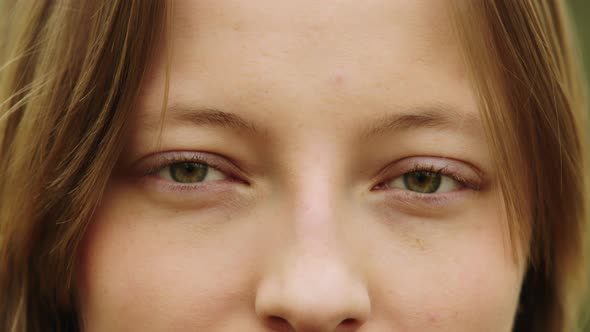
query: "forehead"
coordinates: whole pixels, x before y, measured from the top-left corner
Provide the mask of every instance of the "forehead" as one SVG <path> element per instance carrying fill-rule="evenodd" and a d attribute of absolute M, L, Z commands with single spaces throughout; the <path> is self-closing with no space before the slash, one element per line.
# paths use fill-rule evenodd
<path fill-rule="evenodd" d="M 446 1 L 412 1 L 382 0 L 360 1 L 319 1 L 229 0 L 207 1 L 182 0 L 174 2 L 171 44 L 173 50 L 170 65 L 170 101 L 186 104 L 235 110 L 282 111 L 295 115 L 308 116 L 302 109 L 312 109 L 331 118 L 343 114 L 359 113 L 357 109 L 382 111 L 431 103 L 443 103 L 467 110 L 472 100 L 464 98 L 469 87 L 465 80 L 464 67 L 447 13 Z M 164 80 L 165 58 L 162 51 L 153 70 L 153 77 L 146 89 L 148 108 L 156 112 L 161 104 L 161 87 Z"/>

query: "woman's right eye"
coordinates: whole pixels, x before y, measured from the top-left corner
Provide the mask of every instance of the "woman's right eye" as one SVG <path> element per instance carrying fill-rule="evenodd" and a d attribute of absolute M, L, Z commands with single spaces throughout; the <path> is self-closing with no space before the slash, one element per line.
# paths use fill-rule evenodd
<path fill-rule="evenodd" d="M 162 168 L 157 172 L 158 176 L 166 180 L 183 184 L 192 184 L 210 181 L 220 181 L 225 180 L 229 177 L 219 170 L 204 163 L 198 162 L 175 162 L 177 163 L 172 163 Z"/>

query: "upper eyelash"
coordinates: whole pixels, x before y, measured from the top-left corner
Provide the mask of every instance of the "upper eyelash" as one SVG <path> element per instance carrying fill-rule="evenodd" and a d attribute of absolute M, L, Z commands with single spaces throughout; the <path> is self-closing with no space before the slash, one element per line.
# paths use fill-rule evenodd
<path fill-rule="evenodd" d="M 437 167 L 434 165 L 429 165 L 427 166 L 415 163 L 411 170 L 404 173 L 405 174 L 413 172 L 428 172 L 433 173 L 437 175 L 447 176 L 458 182 L 462 185 L 472 189 L 477 190 L 478 186 L 472 183 L 459 174 L 455 172 L 450 171 L 447 166 L 441 167 Z"/>
<path fill-rule="evenodd" d="M 179 155 L 175 154 L 166 155 L 160 156 L 158 161 L 151 165 L 147 168 L 144 175 L 152 175 L 157 173 L 163 169 L 172 165 L 179 163 L 197 163 L 206 165 L 206 166 L 227 174 L 227 172 L 217 166 L 209 160 L 197 154 L 186 155 L 184 154 Z"/>
<path fill-rule="evenodd" d="M 190 162 L 203 164 L 225 174 L 230 178 L 232 178 L 232 173 L 225 170 L 223 166 L 218 166 L 215 162 L 199 153 L 193 153 L 189 154 L 181 152 L 174 152 L 157 157 L 157 160 L 145 170 L 144 175 L 153 175 L 165 168 L 177 163 L 183 163 Z M 418 163 L 414 163 L 413 167 L 408 171 L 403 173 L 402 175 L 413 172 L 429 172 L 438 175 L 447 176 L 458 182 L 465 187 L 475 190 L 480 190 L 479 185 L 473 183 L 460 174 L 452 171 L 448 169 L 448 166 L 440 167 L 432 164 L 426 165 Z"/>
<path fill-rule="evenodd" d="M 426 166 L 415 163 L 412 169 L 405 173 L 418 172 L 427 172 L 434 173 L 438 175 L 442 174 L 446 171 L 447 167 L 436 167 L 433 165 Z"/>

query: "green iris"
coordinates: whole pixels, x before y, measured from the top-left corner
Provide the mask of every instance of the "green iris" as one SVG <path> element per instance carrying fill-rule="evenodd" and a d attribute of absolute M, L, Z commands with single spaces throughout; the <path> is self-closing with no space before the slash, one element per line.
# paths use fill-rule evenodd
<path fill-rule="evenodd" d="M 409 172 L 403 175 L 403 180 L 405 185 L 409 190 L 421 193 L 431 193 L 436 192 L 439 188 L 441 184 L 442 176 L 438 173 L 427 171 L 412 171 L 414 172 Z"/>
<path fill-rule="evenodd" d="M 200 182 L 204 180 L 208 172 L 208 165 L 200 163 L 185 162 L 183 163 L 177 163 L 169 165 L 169 172 L 172 179 L 177 182 L 182 183 L 193 183 Z"/>

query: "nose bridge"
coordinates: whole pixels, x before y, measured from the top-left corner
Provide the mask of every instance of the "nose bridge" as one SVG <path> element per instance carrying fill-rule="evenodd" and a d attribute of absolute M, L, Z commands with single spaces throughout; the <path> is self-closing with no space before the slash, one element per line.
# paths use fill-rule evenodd
<path fill-rule="evenodd" d="M 285 202 L 287 219 L 284 221 L 292 231 L 291 245 L 289 249 L 289 254 L 284 257 L 285 262 L 291 261 L 290 268 L 315 270 L 315 265 L 319 267 L 333 265 L 332 269 L 344 268 L 346 264 L 346 247 L 342 245 L 344 232 L 343 228 L 349 222 L 345 219 L 347 214 L 338 168 L 334 163 L 335 158 L 330 155 L 330 149 L 323 150 L 316 146 L 315 153 L 308 153 L 310 161 L 301 160 L 302 163 L 314 165 L 306 171 L 304 167 L 296 167 L 299 171 L 293 173 L 292 179 Z"/>
<path fill-rule="evenodd" d="M 284 224 L 291 229 L 289 241 L 283 248 L 282 252 L 274 254 L 274 261 L 271 267 L 265 272 L 257 290 L 256 301 L 256 312 L 264 318 L 278 318 L 296 331 L 339 331 L 338 327 L 346 326 L 348 332 L 353 325 L 360 326 L 369 314 L 370 302 L 360 268 L 356 266 L 349 251 L 350 247 L 343 235 L 342 227 L 346 227 L 346 213 L 339 182 L 334 175 L 334 165 L 329 164 L 335 159 L 326 157 L 326 159 L 316 159 L 315 168 L 302 175 L 295 172 L 292 178 L 285 213 L 288 218 L 276 221 Z"/>
<path fill-rule="evenodd" d="M 342 198 L 345 189 L 343 181 L 344 175 L 343 165 L 339 160 L 339 146 L 328 140 L 322 132 L 318 133 L 321 129 L 308 131 L 305 139 L 300 140 L 301 148 L 290 156 L 294 159 L 289 164 L 288 179 L 285 184 L 288 210 L 296 235 L 304 239 L 316 235 L 324 238 L 325 232 L 334 232 L 338 217 L 343 208 Z"/>
<path fill-rule="evenodd" d="M 292 193 L 288 204 L 292 222 L 297 243 L 306 242 L 305 246 L 313 246 L 333 239 L 337 232 L 338 216 L 341 203 L 339 200 L 341 195 L 333 179 L 334 175 L 320 169 L 329 169 L 329 167 L 324 167 L 316 163 L 316 172 L 312 171 L 303 179 L 296 181 Z"/>

